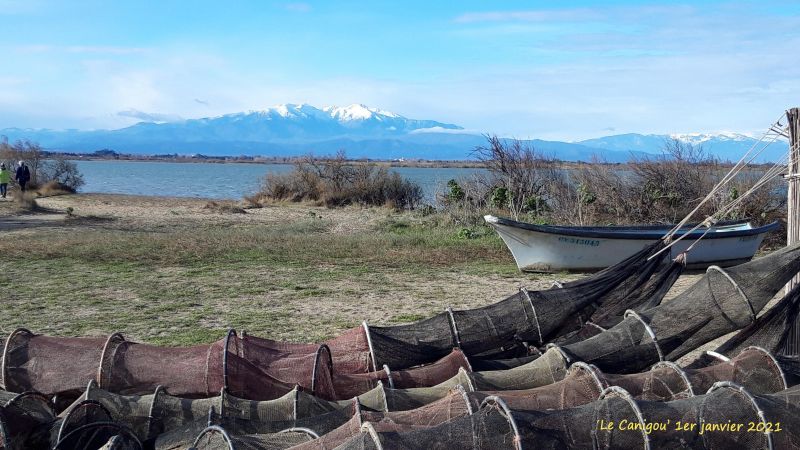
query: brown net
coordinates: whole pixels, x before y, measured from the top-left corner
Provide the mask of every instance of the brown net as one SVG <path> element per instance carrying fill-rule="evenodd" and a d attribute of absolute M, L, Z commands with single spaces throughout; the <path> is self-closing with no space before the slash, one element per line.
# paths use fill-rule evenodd
<path fill-rule="evenodd" d="M 336 398 L 341 399 L 351 398 L 361 394 L 377 386 L 378 380 L 392 388 L 404 388 L 434 386 L 455 376 L 461 368 L 471 370 L 469 362 L 463 353 L 458 349 L 453 349 L 451 353 L 443 358 L 433 363 L 417 367 L 395 371 L 386 366 L 382 370 L 363 374 L 336 374 L 334 381 L 336 393 Z"/>
<path fill-rule="evenodd" d="M 456 418 L 431 428 L 413 429 L 409 431 L 380 431 L 384 425 L 366 422 L 362 427 L 362 433 L 346 441 L 337 448 L 342 449 L 405 449 L 418 448 L 485 449 L 518 448 L 519 436 L 510 411 L 501 402 L 497 404 L 485 407 L 471 415 Z"/>
<path fill-rule="evenodd" d="M 486 391 L 470 393 L 469 396 L 481 401 L 490 396 L 501 398 L 511 409 L 532 410 L 564 409 L 596 401 L 605 386 L 598 376 L 597 369 L 583 363 L 577 363 L 572 365 L 563 379 L 551 384 L 535 388 L 522 390 Z"/>
<path fill-rule="evenodd" d="M 75 398 L 80 394 L 88 381 L 96 377 L 102 352 L 107 339 L 99 338 L 67 338 L 36 335 L 25 329 L 20 328 L 12 332 L 6 340 L 2 359 L 1 381 L 3 389 L 13 392 L 35 391 L 48 395 L 62 394 L 71 395 Z"/>

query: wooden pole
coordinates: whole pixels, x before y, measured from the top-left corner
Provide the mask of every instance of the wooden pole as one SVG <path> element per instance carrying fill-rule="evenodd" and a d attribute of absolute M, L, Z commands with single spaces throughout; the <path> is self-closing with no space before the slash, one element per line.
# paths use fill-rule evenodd
<path fill-rule="evenodd" d="M 787 179 L 788 183 L 787 218 L 787 245 L 791 245 L 800 241 L 800 108 L 793 108 L 786 111 L 786 115 L 788 123 L 789 141 L 789 159 Z M 796 276 L 786 285 L 787 292 L 800 282 L 800 276 Z"/>
<path fill-rule="evenodd" d="M 789 143 L 789 159 L 787 179 L 788 183 L 787 218 L 787 245 L 791 245 L 800 241 L 800 108 L 793 108 L 786 111 L 786 115 L 788 123 Z M 800 355 L 800 318 L 798 318 L 786 337 L 786 341 L 782 353 L 790 355 Z M 800 275 L 796 275 L 786 286 L 787 293 L 795 286 L 800 283 Z"/>

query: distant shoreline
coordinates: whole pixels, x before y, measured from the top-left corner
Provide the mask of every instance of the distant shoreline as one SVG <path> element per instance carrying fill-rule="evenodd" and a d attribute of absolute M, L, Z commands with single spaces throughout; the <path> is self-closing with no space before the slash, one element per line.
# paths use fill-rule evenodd
<path fill-rule="evenodd" d="M 114 161 L 147 162 L 193 163 L 212 164 L 258 164 L 262 165 L 295 164 L 301 161 L 308 156 L 278 157 L 250 156 L 218 156 L 196 155 L 146 155 L 124 154 L 107 151 L 101 151 L 93 153 L 75 153 L 44 151 L 44 156 L 64 156 L 68 159 L 80 161 Z M 360 158 L 346 160 L 353 165 L 367 164 L 394 167 L 439 169 L 444 168 L 472 168 L 477 169 L 486 168 L 485 164 L 476 160 L 428 160 L 415 158 L 411 159 L 379 159 Z M 631 162 L 588 162 L 555 160 L 553 164 L 558 168 L 567 169 L 576 168 L 586 164 L 610 166 L 623 168 L 629 166 Z M 718 165 L 723 168 L 732 167 L 734 163 L 719 161 Z M 769 166 L 773 163 L 758 164 L 751 163 L 748 167 L 755 168 Z M 323 161 L 328 157 L 323 155 L 314 155 Z"/>
<path fill-rule="evenodd" d="M 116 161 L 149 162 L 193 163 L 216 164 L 259 164 L 264 165 L 287 164 L 295 164 L 303 160 L 306 156 L 287 157 L 235 156 L 177 155 L 142 155 L 113 153 L 109 152 L 104 154 L 92 153 L 74 153 L 46 151 L 44 156 L 64 156 L 71 160 L 86 161 Z M 415 158 L 411 159 L 380 159 L 358 158 L 346 160 L 352 164 L 366 164 L 383 165 L 391 167 L 424 168 L 438 169 L 443 168 L 486 168 L 485 164 L 476 160 L 428 160 Z M 556 165 L 562 168 L 570 168 L 587 163 L 564 161 L 554 161 Z M 627 163 L 601 163 L 612 166 L 625 166 Z M 325 160 L 325 156 L 319 155 L 320 160 Z"/>

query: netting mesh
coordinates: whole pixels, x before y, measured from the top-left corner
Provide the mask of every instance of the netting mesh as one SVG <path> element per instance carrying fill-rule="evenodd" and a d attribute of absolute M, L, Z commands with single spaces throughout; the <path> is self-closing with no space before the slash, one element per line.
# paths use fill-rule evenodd
<path fill-rule="evenodd" d="M 558 333 L 559 337 L 553 340 L 554 344 L 563 345 L 584 340 L 616 325 L 623 320 L 624 312 L 629 309 L 640 311 L 658 306 L 685 269 L 685 258 L 680 258 L 674 261 L 665 262 L 660 259 L 654 259 L 646 263 L 638 276 L 630 278 L 618 288 L 606 294 L 598 306 L 590 305 L 588 310 L 591 314 L 585 314 L 586 319 L 581 321 L 580 327 L 574 331 Z M 654 270 L 657 265 L 658 269 Z"/>
<path fill-rule="evenodd" d="M 566 345 L 562 348 L 574 359 L 593 363 L 605 371 L 623 373 L 639 371 L 661 360 L 674 360 L 703 344 L 727 333 L 744 327 L 755 321 L 755 316 L 800 268 L 800 246 L 793 246 L 756 260 L 724 270 L 712 266 L 699 281 L 671 301 L 637 314 L 629 311 L 624 321 L 609 330 L 578 343 Z"/>
<path fill-rule="evenodd" d="M 508 390 L 529 389 L 553 383 L 563 379 L 567 372 L 567 362 L 562 352 L 555 347 L 545 352 L 541 357 L 527 364 L 511 369 L 506 370 L 475 372 L 470 374 L 476 390 Z"/>
<path fill-rule="evenodd" d="M 406 388 L 431 386 L 441 383 L 455 376 L 461 368 L 471 370 L 469 362 L 462 351 L 458 349 L 453 349 L 450 354 L 435 362 L 427 365 L 401 370 L 393 370 L 386 365 L 382 370 L 361 374 L 336 374 L 334 379 L 335 391 L 335 398 L 340 399 L 352 398 L 365 392 L 377 386 L 378 381 L 393 388 Z"/>
<path fill-rule="evenodd" d="M 43 395 L 30 393 L 16 395 L 3 404 L 0 408 L 0 443 L 6 448 L 14 450 L 33 447 L 46 448 L 50 445 L 49 426 L 55 419 L 55 414 L 49 401 Z"/>
<path fill-rule="evenodd" d="M 397 369 L 433 361 L 445 355 L 454 347 L 459 347 L 468 355 L 478 355 L 488 351 L 494 352 L 505 347 L 521 346 L 525 341 L 541 345 L 553 338 L 564 322 L 588 305 L 598 302 L 602 303 L 605 296 L 632 278 L 636 278 L 641 264 L 663 244 L 658 243 L 646 248 L 622 262 L 584 279 L 566 284 L 562 287 L 543 291 L 531 291 L 523 290 L 497 303 L 476 309 L 460 311 L 450 310 L 436 316 L 410 324 L 387 327 L 369 327 L 369 336 L 372 346 L 374 363 L 379 366 L 384 364 Z"/>
<path fill-rule="evenodd" d="M 380 449 L 439 448 L 464 449 L 484 449 L 515 448 L 518 437 L 514 423 L 508 410 L 500 407 L 483 407 L 480 411 L 471 415 L 453 419 L 435 427 L 402 432 L 392 431 L 379 431 L 377 427 L 369 423 L 365 424 L 362 428 L 362 433 L 350 439 L 337 448 L 342 449 Z"/>
<path fill-rule="evenodd" d="M 496 391 L 485 391 L 470 393 L 470 397 L 482 401 L 491 395 L 500 398 L 512 409 L 533 410 L 564 409 L 592 402 L 596 400 L 605 387 L 594 368 L 582 363 L 575 363 L 569 370 L 564 378 L 554 383 L 531 389 Z"/>

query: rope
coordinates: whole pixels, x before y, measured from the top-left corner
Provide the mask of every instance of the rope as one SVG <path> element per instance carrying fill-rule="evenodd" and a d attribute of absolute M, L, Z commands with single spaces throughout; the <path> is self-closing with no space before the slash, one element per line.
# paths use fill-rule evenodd
<path fill-rule="evenodd" d="M 685 252 L 690 251 L 702 238 L 706 236 L 716 222 L 741 204 L 746 198 L 781 174 L 788 158 L 788 154 L 786 154 L 766 172 L 762 176 L 754 185 L 743 194 L 720 208 L 713 214 L 684 233 L 676 239 L 672 239 L 660 250 L 648 258 L 648 261 L 658 256 L 695 231 L 704 226 L 708 228 L 705 231 Z M 670 239 L 676 231 L 676 227 L 682 227 L 707 199 L 710 196 L 722 186 L 718 183 L 709 195 L 683 220 L 669 233 L 665 237 L 665 239 Z M 766 146 L 778 139 L 775 136 Z M 766 147 L 765 145 L 754 157 L 758 155 Z M 740 169 L 734 173 L 737 174 L 742 170 Z"/>
<path fill-rule="evenodd" d="M 749 164 L 771 144 L 777 140 L 778 136 L 775 136 L 748 159 L 747 158 L 750 153 L 769 136 L 771 131 L 777 126 L 779 128 L 783 126 L 780 123 L 783 118 L 785 118 L 785 113 L 782 113 L 768 131 L 763 134 L 759 140 L 752 144 L 748 150 L 736 164 L 712 189 L 706 197 L 702 199 L 700 203 L 682 220 L 665 235 L 664 239 L 668 240 L 681 228 L 686 225 L 691 218 L 700 208 L 704 204 L 712 198 L 714 194 L 732 179 L 745 167 Z M 782 136 L 782 133 L 775 133 Z"/>
<path fill-rule="evenodd" d="M 770 182 L 775 178 L 780 175 L 785 164 L 782 163 L 784 157 L 763 175 L 750 189 L 740 196 L 721 208 L 715 213 L 704 221 L 704 224 L 709 222 L 716 223 L 717 219 L 714 216 L 723 217 L 741 205 L 745 199 L 757 190 Z M 708 227 L 701 236 L 694 241 L 684 252 L 690 252 L 697 244 L 701 240 L 710 232 L 712 228 Z M 672 246 L 671 242 L 668 246 Z"/>

